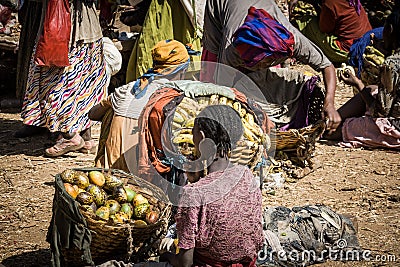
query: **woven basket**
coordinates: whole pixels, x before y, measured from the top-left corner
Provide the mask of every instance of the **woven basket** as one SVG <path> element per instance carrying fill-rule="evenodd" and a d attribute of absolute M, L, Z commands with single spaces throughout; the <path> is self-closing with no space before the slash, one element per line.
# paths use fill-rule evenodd
<path fill-rule="evenodd" d="M 322 120 L 314 124 L 300 129 L 291 129 L 288 131 L 275 131 L 275 140 L 272 140 L 273 145 L 275 144 L 277 151 L 286 151 L 296 149 L 308 143 L 314 143 L 323 132 L 325 128 L 325 122 Z"/>
<path fill-rule="evenodd" d="M 160 239 L 166 232 L 171 211 L 171 205 L 167 197 L 163 191 L 154 185 L 138 177 L 119 170 L 111 170 L 112 174 L 120 178 L 125 184 L 129 184 L 136 192 L 141 194 L 148 199 L 152 209 L 158 212 L 160 216 L 156 223 L 147 225 L 135 225 L 131 223 L 127 224 L 119 225 L 104 222 L 96 219 L 95 215 L 88 212 L 81 208 L 79 204 L 76 202 L 82 215 L 83 215 L 92 234 L 92 239 L 90 247 L 90 251 L 92 259 L 96 264 L 113 259 L 129 261 L 134 261 L 147 258 L 150 254 L 155 241 Z M 81 260 L 82 252 L 75 248 L 62 250 L 62 255 L 65 261 L 68 266 L 83 266 L 84 264 Z M 102 171 L 102 169 L 94 168 L 86 168 L 84 169 L 74 169 L 86 172 L 94 170 Z M 66 190 L 63 188 L 57 188 L 56 190 Z"/>
<path fill-rule="evenodd" d="M 301 163 L 298 165 L 304 165 L 305 161 L 308 161 L 311 157 L 315 147 L 315 143 L 325 130 L 325 123 L 322 119 L 323 104 L 325 98 L 325 94 L 322 88 L 318 85 L 316 85 L 310 98 L 310 106 L 308 112 L 308 116 L 309 126 L 299 129 L 291 129 L 287 131 L 276 130 L 271 133 L 272 137 L 271 139 L 272 147 L 275 147 L 276 152 L 284 152 L 289 153 L 292 159 L 296 158 L 294 162 Z"/>

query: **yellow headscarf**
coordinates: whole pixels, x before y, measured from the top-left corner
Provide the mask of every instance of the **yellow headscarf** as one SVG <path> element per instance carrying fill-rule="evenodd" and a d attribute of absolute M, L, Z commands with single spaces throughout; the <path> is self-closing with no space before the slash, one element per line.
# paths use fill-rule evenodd
<path fill-rule="evenodd" d="M 153 64 L 153 68 L 149 70 L 145 74 L 138 78 L 133 87 L 132 91 L 136 98 L 140 98 L 144 94 L 149 83 L 157 76 L 159 77 L 177 73 L 186 69 L 188 66 L 190 59 L 187 48 L 183 44 L 178 41 L 174 40 L 164 40 L 159 42 L 153 47 L 152 51 Z"/>
<path fill-rule="evenodd" d="M 185 46 L 181 42 L 174 40 L 164 40 L 157 43 L 153 48 L 151 52 L 153 60 L 153 68 L 154 72 L 158 72 L 158 73 L 167 68 L 176 66 L 177 65 L 185 63 L 189 60 L 189 55 L 187 50 Z"/>

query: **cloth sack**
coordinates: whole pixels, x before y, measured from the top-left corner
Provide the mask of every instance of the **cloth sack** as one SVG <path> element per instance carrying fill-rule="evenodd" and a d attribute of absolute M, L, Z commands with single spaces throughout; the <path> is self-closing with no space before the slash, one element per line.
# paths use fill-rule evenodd
<path fill-rule="evenodd" d="M 43 31 L 36 48 L 35 63 L 39 66 L 49 66 L 64 67 L 70 65 L 68 57 L 71 28 L 70 6 L 68 0 L 49 0 L 47 7 L 43 29 Z"/>

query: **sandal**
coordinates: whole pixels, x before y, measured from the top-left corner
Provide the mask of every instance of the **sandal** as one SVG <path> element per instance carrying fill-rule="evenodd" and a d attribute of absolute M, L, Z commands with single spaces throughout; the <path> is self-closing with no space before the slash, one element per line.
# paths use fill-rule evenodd
<path fill-rule="evenodd" d="M 53 147 L 51 147 L 45 150 L 45 154 L 50 157 L 57 157 L 65 154 L 72 151 L 76 151 L 82 148 L 85 144 L 84 140 L 82 138 L 79 134 L 75 134 L 75 136 L 71 139 L 60 138 Z"/>
<path fill-rule="evenodd" d="M 92 138 L 91 140 L 85 141 L 84 142 L 84 146 L 79 150 L 81 153 L 92 154 L 96 154 L 97 146 L 94 140 Z"/>

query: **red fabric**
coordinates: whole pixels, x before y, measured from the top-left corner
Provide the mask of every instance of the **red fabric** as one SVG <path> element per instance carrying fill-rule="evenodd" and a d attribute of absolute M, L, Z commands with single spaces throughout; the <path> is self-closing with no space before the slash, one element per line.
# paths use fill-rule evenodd
<path fill-rule="evenodd" d="M 268 58 L 273 59 L 287 58 L 293 55 L 295 42 L 293 34 L 281 24 L 277 21 L 266 11 L 262 9 L 257 9 L 254 7 L 250 7 L 246 16 L 244 24 L 237 29 L 234 34 L 232 43 L 247 67 L 254 67 L 255 65 Z"/>
<path fill-rule="evenodd" d="M 9 21 L 11 17 L 12 13 L 12 12 L 11 8 L 4 6 L 0 5 L 0 22 L 3 24 L 4 28 L 5 26 Z"/>
<path fill-rule="evenodd" d="M 214 82 L 214 78 L 213 77 L 215 72 L 216 64 L 209 63 L 205 63 L 202 67 L 200 74 L 200 81 L 213 83 Z M 218 59 L 217 54 L 215 54 L 211 52 L 206 49 L 203 49 L 201 59 L 202 62 L 213 62 L 217 63 Z"/>
<path fill-rule="evenodd" d="M 46 13 L 42 34 L 37 45 L 35 57 L 35 63 L 39 66 L 51 66 L 64 67 L 70 65 L 68 57 L 71 26 L 70 8 L 68 0 L 49 0 Z"/>
<path fill-rule="evenodd" d="M 170 88 L 163 88 L 156 91 L 150 98 L 146 106 L 145 106 L 139 119 L 139 125 L 140 129 L 139 136 L 139 150 L 138 175 L 150 181 L 153 174 L 150 167 L 150 163 L 156 169 L 158 173 L 166 173 L 170 171 L 169 167 L 164 165 L 157 157 L 156 148 L 160 149 L 162 148 L 160 135 L 162 126 L 165 119 L 162 108 L 173 99 L 181 94 L 174 89 Z"/>
<path fill-rule="evenodd" d="M 355 8 L 351 7 L 348 0 L 324 0 L 321 7 L 321 11 L 319 25 L 321 31 L 338 37 L 338 44 L 341 49 L 345 51 L 349 51 L 350 47 L 355 39 L 362 37 L 366 32 L 372 29 L 365 11 L 363 7 L 361 8 L 360 15 L 358 15 Z"/>
<path fill-rule="evenodd" d="M 111 3 L 107 0 L 100 0 L 100 16 L 99 14 L 100 20 L 104 20 L 105 22 L 110 23 L 112 19 L 113 14 L 112 9 L 113 4 Z"/>

